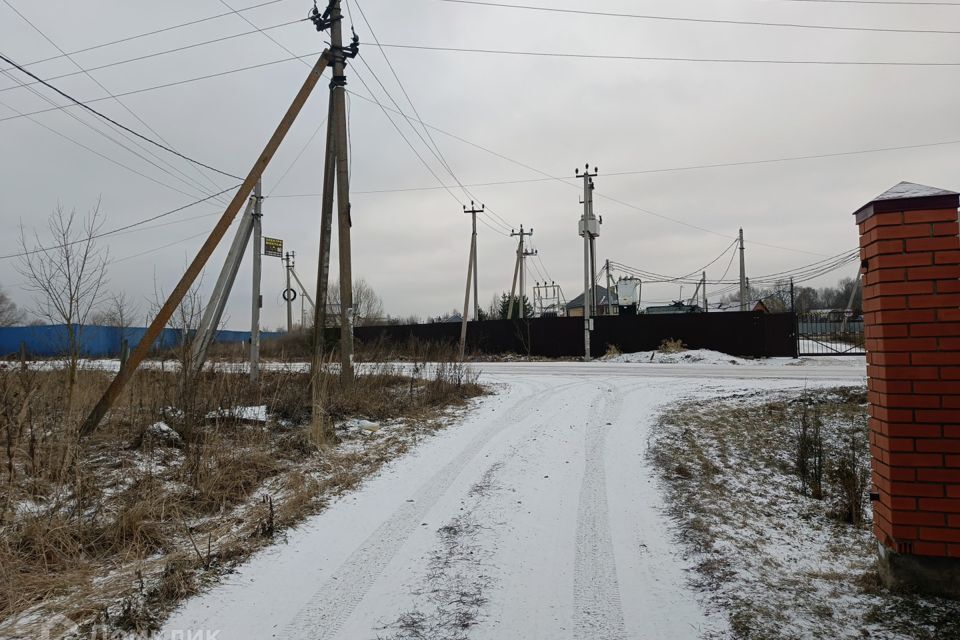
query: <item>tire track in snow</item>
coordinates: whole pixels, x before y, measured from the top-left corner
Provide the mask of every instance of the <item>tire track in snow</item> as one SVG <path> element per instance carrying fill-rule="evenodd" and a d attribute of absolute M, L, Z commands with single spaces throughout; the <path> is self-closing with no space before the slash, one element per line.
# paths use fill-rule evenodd
<path fill-rule="evenodd" d="M 619 390 L 609 385 L 591 404 L 585 432 L 585 469 L 579 498 L 574 567 L 574 638 L 578 640 L 621 640 L 627 638 L 617 576 L 607 501 L 605 466 L 605 449 L 608 424 L 620 413 L 623 403 Z"/>
<path fill-rule="evenodd" d="M 549 406 L 548 399 L 561 395 L 565 389 L 583 383 L 577 381 L 551 388 L 544 394 L 541 388 L 531 389 L 527 396 L 510 406 L 501 409 L 501 417 L 491 422 L 466 445 L 456 457 L 451 460 L 422 485 L 410 502 L 405 502 L 365 540 L 358 547 L 320 588 L 278 637 L 293 640 L 324 640 L 335 636 L 385 568 L 410 536 L 420 525 L 425 515 L 447 491 L 469 462 L 480 453 L 487 443 L 509 426 L 516 425 L 537 406 Z"/>

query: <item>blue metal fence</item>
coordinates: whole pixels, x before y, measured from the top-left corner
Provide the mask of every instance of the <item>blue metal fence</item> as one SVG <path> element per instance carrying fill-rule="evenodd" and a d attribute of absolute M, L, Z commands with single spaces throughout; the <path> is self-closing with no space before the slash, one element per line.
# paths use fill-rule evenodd
<path fill-rule="evenodd" d="M 44 325 L 42 326 L 12 327 L 0 328 L 0 357 L 7 357 L 20 352 L 22 345 L 26 347 L 27 353 L 34 357 L 53 357 L 65 355 L 69 350 L 68 325 Z M 126 338 L 131 349 L 137 346 L 146 332 L 146 328 L 138 327 L 125 328 L 100 326 L 77 326 L 81 355 L 85 357 L 118 357 L 122 342 Z M 181 332 L 173 329 L 164 329 L 154 344 L 154 348 L 161 350 L 172 348 L 181 342 Z M 249 331 L 224 331 L 216 332 L 215 341 L 225 343 L 249 342 L 251 335 Z M 279 336 L 277 332 L 261 332 L 261 339 L 267 340 Z"/>

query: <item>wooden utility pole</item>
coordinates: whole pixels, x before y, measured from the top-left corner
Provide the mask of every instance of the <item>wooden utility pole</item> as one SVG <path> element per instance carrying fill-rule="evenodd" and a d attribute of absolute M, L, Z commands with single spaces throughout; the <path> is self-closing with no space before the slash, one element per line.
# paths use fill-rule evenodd
<path fill-rule="evenodd" d="M 277 128 L 212 231 L 131 354 L 126 364 L 118 373 L 81 427 L 80 436 L 87 435 L 96 429 L 150 349 L 217 247 L 277 150 L 327 66 L 330 58 L 330 50 L 325 50 L 318 59 Z"/>

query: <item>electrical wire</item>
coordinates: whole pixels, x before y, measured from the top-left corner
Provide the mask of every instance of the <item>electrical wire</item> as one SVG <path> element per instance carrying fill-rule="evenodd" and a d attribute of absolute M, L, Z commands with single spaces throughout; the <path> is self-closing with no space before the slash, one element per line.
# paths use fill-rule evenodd
<path fill-rule="evenodd" d="M 429 141 L 435 156 L 461 189 L 473 200 L 480 201 L 461 181 L 454 172 L 439 146 L 422 119 L 417 109 L 392 63 L 384 50 L 380 45 L 380 41 L 358 0 L 355 1 L 359 12 L 386 63 L 412 110 L 416 120 L 421 126 Z M 499 220 L 505 228 L 515 228 L 516 226 L 503 218 L 491 208 L 485 206 L 485 212 Z M 349 12 L 350 3 L 346 2 Z M 371 67 L 371 73 L 376 76 Z"/>
<path fill-rule="evenodd" d="M 265 197 L 273 197 L 272 194 L 274 190 L 280 186 L 289 173 L 298 162 L 321 130 L 327 122 L 327 117 L 323 119 L 297 154 L 293 160 L 287 167 L 273 186 L 271 190 Z"/>
<path fill-rule="evenodd" d="M 28 120 L 52 133 L 93 154 L 115 165 L 154 183 L 181 194 L 190 197 L 195 197 L 195 194 L 189 193 L 149 175 L 117 160 L 73 138 L 27 114 Z M 15 113 L 21 113 L 15 108 L 4 102 L 0 101 L 0 105 Z"/>
<path fill-rule="evenodd" d="M 2 1 L 23 21 L 28 25 L 53 47 L 62 54 L 78 69 L 80 73 L 85 75 L 119 105 L 165 144 L 172 146 L 139 115 L 123 101 L 117 97 L 69 54 L 68 54 L 42 30 L 8 0 Z M 210 194 L 210 190 L 172 164 L 163 159 L 121 129 L 117 129 L 121 134 L 143 151 L 164 165 L 185 178 L 197 188 L 201 193 Z M 216 189 L 221 188 L 192 164 L 190 166 Z M 39 96 L 40 94 L 30 88 L 31 92 Z M 15 81 L 23 87 L 25 83 Z M 42 98 L 51 104 L 56 104 L 49 100 Z M 10 75 L 5 70 L 3 75 Z"/>
<path fill-rule="evenodd" d="M 197 165 L 235 179 L 242 178 L 221 170 L 199 161 L 136 131 L 120 123 L 99 111 L 80 101 L 34 74 L 0 52 L 0 58 L 17 69 L 70 101 L 100 118 L 157 147 Z M 110 98 L 116 99 L 116 95 L 111 95 Z"/>
<path fill-rule="evenodd" d="M 833 25 L 721 19 L 712 19 L 601 11 L 578 9 L 571 9 L 474 0 L 439 0 L 443 2 L 480 7 L 546 12 L 573 15 L 580 15 L 673 22 L 761 27 L 787 28 L 813 30 L 826 30 L 858 32 L 955 35 L 960 34 L 959 30 L 890 28 Z"/>
<path fill-rule="evenodd" d="M 902 67 L 960 67 L 960 62 L 881 61 L 831 60 L 797 60 L 775 59 L 734 58 L 681 57 L 677 56 L 648 56 L 619 54 L 596 54 L 498 49 L 417 45 L 393 43 L 382 43 L 383 47 L 390 48 L 439 52 L 450 52 L 574 59 L 670 62 L 684 62 L 730 64 L 752 64 L 801 66 L 805 65 L 822 66 L 879 66 Z"/>
<path fill-rule="evenodd" d="M 150 59 L 238 38 L 258 33 L 261 31 L 255 30 L 243 32 L 182 46 L 124 59 L 87 68 L 86 71 L 96 71 Z M 304 18 L 262 28 L 262 31 L 270 30 L 292 25 L 308 20 Z M 71 77 L 85 73 L 82 71 L 76 71 L 48 77 L 47 82 Z M 0 92 L 10 91 L 19 87 L 0 87 Z M 64 53 L 61 57 L 67 57 L 72 60 L 70 53 Z M 39 84 L 38 81 L 26 84 Z M 31 64 L 23 64 L 25 68 Z M 6 70 L 14 70 L 13 66 Z"/>
<path fill-rule="evenodd" d="M 674 172 L 757 165 L 848 156 L 875 153 L 927 148 L 960 144 L 960 139 L 936 142 L 884 147 L 840 152 L 835 152 L 753 160 L 662 168 L 604 173 L 604 178 L 649 174 Z M 356 195 L 364 195 L 427 191 L 443 189 L 443 186 L 427 186 L 423 187 L 411 187 L 352 191 Z M 467 184 L 466 187 L 484 187 L 536 183 L 556 181 L 554 177 L 509 180 Z M 321 197 L 321 193 L 307 193 L 305 194 L 285 194 L 273 196 L 281 198 L 294 198 Z"/>
<path fill-rule="evenodd" d="M 233 15 L 233 11 L 214 15 L 162 28 L 83 48 L 68 52 L 66 55 L 73 55 L 112 46 L 150 36 L 190 26 Z M 271 0 L 239 9 L 240 13 L 258 8 L 279 3 L 287 0 Z M 23 64 L 27 67 L 62 58 L 65 55 L 58 55 L 36 60 Z M 6 70 L 12 70 L 12 66 Z"/>
<path fill-rule="evenodd" d="M 57 249 L 62 249 L 77 244 L 118 234 L 124 231 L 135 228 L 156 220 L 164 218 L 197 205 L 215 198 L 215 197 L 236 189 L 242 185 L 238 184 L 210 196 L 197 200 L 171 210 L 104 232 L 98 233 L 86 238 L 48 247 L 38 247 L 18 253 L 4 255 L 0 256 L 0 260 L 24 257 Z"/>

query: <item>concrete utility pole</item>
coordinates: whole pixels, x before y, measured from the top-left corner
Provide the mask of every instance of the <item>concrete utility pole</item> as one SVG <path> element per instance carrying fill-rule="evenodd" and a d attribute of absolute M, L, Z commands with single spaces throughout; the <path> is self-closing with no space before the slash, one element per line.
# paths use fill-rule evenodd
<path fill-rule="evenodd" d="M 702 273 L 702 296 L 703 312 L 708 312 L 708 301 L 706 288 L 707 284 L 706 272 L 704 270 Z"/>
<path fill-rule="evenodd" d="M 740 311 L 745 311 L 747 308 L 747 300 L 748 290 L 745 267 L 744 238 L 743 229 L 740 227 L 739 234 L 740 270 Z"/>
<path fill-rule="evenodd" d="M 79 435 L 84 436 L 96 429 L 142 361 L 148 354 L 161 332 L 223 238 L 240 209 L 246 201 L 279 147 L 326 68 L 331 57 L 330 50 L 325 50 L 319 58 L 258 158 L 193 260 L 141 338 L 126 364 L 117 374 L 81 427 Z"/>
<path fill-rule="evenodd" d="M 584 195 L 582 204 L 584 205 L 583 214 L 579 226 L 579 233 L 584 239 L 584 294 L 583 298 L 584 318 L 584 360 L 588 362 L 591 358 L 590 349 L 590 335 L 593 325 L 591 317 L 591 308 L 593 304 L 593 294 L 594 288 L 593 269 L 594 259 L 592 253 L 595 246 L 592 239 L 598 235 L 598 221 L 593 215 L 593 209 L 592 205 L 594 184 L 592 178 L 598 175 L 596 167 L 591 175 L 588 163 L 583 174 L 577 168 L 575 176 L 583 178 Z"/>
<path fill-rule="evenodd" d="M 323 335 L 326 319 L 333 198 L 336 189 L 340 294 L 340 349 L 341 385 L 350 386 L 353 381 L 353 325 L 354 317 L 352 283 L 351 208 L 349 189 L 349 151 L 345 94 L 347 83 L 345 73 L 347 60 L 356 57 L 359 51 L 359 41 L 355 34 L 350 46 L 343 46 L 341 0 L 330 0 L 322 15 L 316 6 L 310 18 L 319 32 L 330 30 L 331 44 L 330 49 L 333 68 L 328 109 L 327 148 L 324 173 L 324 189 L 321 205 L 321 235 L 314 323 L 314 356 L 312 362 L 313 408 L 315 432 L 328 433 L 321 423 L 324 414 L 319 379 L 323 363 Z"/>
<path fill-rule="evenodd" d="M 517 271 L 519 271 L 519 286 L 520 290 L 518 298 L 518 312 L 520 320 L 525 318 L 525 306 L 524 302 L 525 294 L 525 260 L 528 255 L 536 255 L 536 252 L 528 252 L 525 248 L 525 238 L 533 236 L 533 228 L 526 232 L 521 224 L 519 232 L 511 231 L 511 237 L 519 237 L 517 264 L 515 271 L 514 280 L 517 280 Z M 510 306 L 508 309 L 508 319 L 512 314 L 512 308 L 514 297 L 511 292 Z"/>
<path fill-rule="evenodd" d="M 460 360 L 463 361 L 465 354 L 465 345 L 467 329 L 467 318 L 469 307 L 471 281 L 474 276 L 474 268 L 476 253 L 476 238 L 475 234 L 472 238 L 469 252 L 467 277 L 463 310 L 461 321 L 461 330 L 459 350 Z"/>
<path fill-rule="evenodd" d="M 612 278 L 610 270 L 610 264 L 609 259 L 606 259 L 605 265 L 607 288 L 608 311 L 608 315 L 611 316 L 613 315 L 613 310 L 614 306 L 612 298 Z"/>
<path fill-rule="evenodd" d="M 354 40 L 354 49 L 349 52 L 342 45 L 342 17 L 339 0 L 331 0 L 331 48 L 334 58 L 331 88 L 334 104 L 337 169 L 336 174 L 338 214 L 338 241 L 341 318 L 341 385 L 351 386 L 353 379 L 353 325 L 354 317 L 352 283 L 351 208 L 349 189 L 348 139 L 346 113 L 346 79 L 345 72 L 347 56 L 352 53 L 355 57 L 359 42 Z"/>
<path fill-rule="evenodd" d="M 261 181 L 258 181 L 255 187 L 254 194 L 253 229 L 252 257 L 253 265 L 251 319 L 250 366 L 250 379 L 253 384 L 257 383 L 259 379 L 260 320 L 260 313 L 262 306 L 261 283 L 262 259 L 262 194 Z"/>
<path fill-rule="evenodd" d="M 523 229 L 521 225 L 521 232 L 517 247 L 515 263 L 515 267 L 512 280 L 510 296 L 508 300 L 507 313 L 507 319 L 512 319 L 513 311 L 513 302 L 515 298 L 519 272 L 522 259 L 523 243 Z M 515 234 L 511 231 L 511 237 Z"/>
<path fill-rule="evenodd" d="M 251 236 L 256 199 L 252 197 L 249 201 L 208 302 L 204 309 L 198 329 L 192 345 L 192 366 L 195 371 L 200 371 L 206 359 L 207 352 L 213 341 L 242 260 L 244 251 Z"/>
<path fill-rule="evenodd" d="M 520 299 L 522 304 L 525 295 L 526 279 L 526 266 L 525 268 L 526 258 L 538 255 L 538 250 L 534 249 L 530 250 L 525 249 L 522 254 L 522 260 L 520 277 L 521 279 L 521 292 Z M 525 305 L 522 305 L 521 311 L 521 318 L 525 317 Z M 533 231 L 532 227 L 528 235 L 532 235 Z"/>
<path fill-rule="evenodd" d="M 292 335 L 293 327 L 293 321 L 292 304 L 296 296 L 296 292 L 291 286 L 291 273 L 294 267 L 295 252 L 287 252 L 284 259 L 286 272 L 286 286 L 283 297 L 286 302 L 287 316 L 287 333 Z"/>
<path fill-rule="evenodd" d="M 472 200 L 470 210 L 463 206 L 464 212 L 472 215 L 472 237 L 471 250 L 473 255 L 472 268 L 473 295 L 474 303 L 474 321 L 480 321 L 480 309 L 478 297 L 478 278 L 477 255 L 478 251 L 477 242 L 477 214 L 482 213 L 485 209 L 485 205 L 481 204 L 481 209 L 477 210 Z"/>

